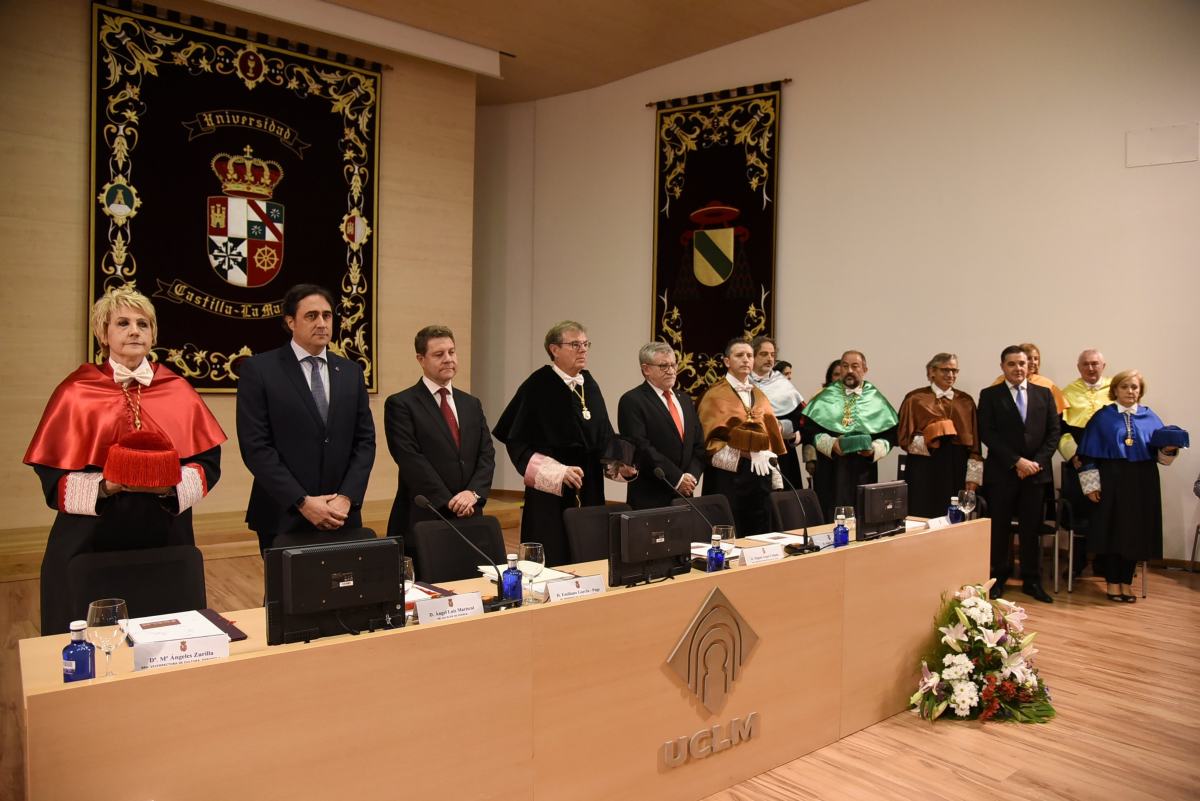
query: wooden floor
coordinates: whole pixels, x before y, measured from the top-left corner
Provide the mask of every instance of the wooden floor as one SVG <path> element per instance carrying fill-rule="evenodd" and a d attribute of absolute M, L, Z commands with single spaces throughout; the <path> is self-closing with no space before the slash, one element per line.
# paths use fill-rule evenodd
<path fill-rule="evenodd" d="M 1008 597 L 1025 606 L 1031 617 L 1026 627 L 1038 632 L 1039 664 L 1053 694 L 1059 718 L 1044 726 L 942 722 L 932 726 L 905 712 L 832 745 L 710 797 L 710 801 L 777 801 L 781 799 L 959 801 L 1046 801 L 1056 799 L 1111 801 L 1162 801 L 1200 798 L 1200 694 L 1194 689 L 1200 666 L 1200 574 L 1152 569 L 1148 599 L 1129 605 L 1109 603 L 1097 579 L 1084 579 L 1071 597 L 1061 591 L 1053 605 L 1039 604 L 1013 590 Z M 0 706 L 0 799 L 24 800 L 16 641 L 36 634 L 38 581 L 0 582 Z M 206 567 L 210 607 L 227 610 L 247 608 L 262 603 L 262 560 L 253 556 L 208 560 Z"/>

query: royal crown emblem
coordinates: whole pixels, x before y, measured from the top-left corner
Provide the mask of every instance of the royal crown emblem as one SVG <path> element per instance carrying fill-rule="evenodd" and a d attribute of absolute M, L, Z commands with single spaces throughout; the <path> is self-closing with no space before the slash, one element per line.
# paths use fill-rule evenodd
<path fill-rule="evenodd" d="M 210 165 L 217 177 L 222 183 L 223 192 L 230 197 L 245 197 L 270 198 L 284 174 L 282 168 L 277 162 L 254 157 L 252 147 L 248 145 L 244 148 L 244 155 L 237 156 L 226 153 L 219 153 L 211 160 Z"/>
<path fill-rule="evenodd" d="M 224 195 L 207 197 L 206 220 L 208 258 L 215 272 L 225 281 L 234 286 L 252 288 L 266 285 L 280 273 L 283 260 L 284 224 L 284 204 L 270 200 L 284 175 L 282 167 L 275 161 L 254 156 L 252 148 L 246 145 L 243 156 L 219 153 L 210 162 L 213 172 L 221 182 Z"/>

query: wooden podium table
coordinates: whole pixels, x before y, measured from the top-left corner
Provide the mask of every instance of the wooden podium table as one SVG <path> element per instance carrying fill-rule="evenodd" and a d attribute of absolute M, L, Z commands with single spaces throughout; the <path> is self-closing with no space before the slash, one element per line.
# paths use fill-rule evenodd
<path fill-rule="evenodd" d="M 227 613 L 250 637 L 232 645 L 229 659 L 132 673 L 130 648 L 115 656 L 117 677 L 63 685 L 58 665 L 66 634 L 20 641 L 28 797 L 33 801 L 83 794 L 98 801 L 337 798 L 543 799 L 557 801 L 624 798 L 697 799 L 803 755 L 903 710 L 914 687 L 942 593 L 988 578 L 989 521 L 981 520 L 713 574 L 694 572 L 671 581 L 565 602 L 530 606 L 471 619 L 267 648 L 263 609 Z M 714 589 L 718 588 L 755 637 L 718 712 L 710 712 L 666 661 Z M 671 767 L 663 743 L 698 745 L 684 763 Z M 753 736 L 734 745 L 728 733 L 737 725 L 745 736 L 753 719 Z M 606 573 L 605 562 L 577 566 L 579 574 Z M 478 581 L 452 585 L 470 590 Z"/>

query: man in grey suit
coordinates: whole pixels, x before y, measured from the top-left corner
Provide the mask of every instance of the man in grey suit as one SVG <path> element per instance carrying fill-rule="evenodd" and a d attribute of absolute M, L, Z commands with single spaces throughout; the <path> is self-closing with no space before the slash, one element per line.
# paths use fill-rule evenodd
<path fill-rule="evenodd" d="M 241 456 L 254 478 L 246 516 L 247 525 L 258 534 L 261 549 L 269 548 L 278 533 L 303 534 L 361 528 L 361 508 L 375 454 L 375 431 L 362 369 L 358 364 L 332 353 L 327 347 L 333 331 L 333 297 L 328 290 L 313 284 L 301 284 L 290 288 L 283 299 L 283 321 L 292 338 L 285 346 L 252 357 L 238 368 L 237 429 Z"/>
<path fill-rule="evenodd" d="M 676 354 L 670 346 L 661 342 L 650 342 L 639 350 L 640 368 L 645 381 L 622 396 L 618 406 L 618 425 L 620 434 L 634 444 L 639 477 L 628 485 L 628 502 L 635 509 L 655 508 L 669 505 L 676 495 L 663 481 L 655 477 L 654 468 L 662 468 L 667 481 L 684 495 L 692 495 L 701 476 L 705 461 L 704 434 L 691 397 L 675 389 L 677 378 Z"/>
<path fill-rule="evenodd" d="M 1013 345 L 1002 350 L 1001 363 L 1005 381 L 981 390 L 977 414 L 980 439 L 987 449 L 983 487 L 991 518 L 991 574 L 996 580 L 991 596 L 1002 597 L 1010 571 L 1012 531 L 1012 519 L 1017 518 L 1023 591 L 1037 600 L 1048 604 L 1053 600 L 1041 585 L 1039 537 L 1042 523 L 1046 484 L 1052 481 L 1051 459 L 1059 439 L 1059 419 L 1054 398 L 1049 390 L 1028 381 L 1028 359 L 1021 347 Z"/>
<path fill-rule="evenodd" d="M 423 328 L 414 338 L 416 359 L 424 373 L 415 385 L 389 397 L 385 404 L 385 429 L 389 451 L 399 467 L 398 487 L 388 526 L 388 536 L 406 536 L 417 521 L 437 519 L 433 514 L 414 505 L 413 498 L 422 494 L 447 517 L 467 517 L 481 512 L 489 492 L 494 470 L 494 447 L 480 401 L 475 397 L 451 385 L 458 366 L 454 335 L 449 328 L 434 325 Z"/>

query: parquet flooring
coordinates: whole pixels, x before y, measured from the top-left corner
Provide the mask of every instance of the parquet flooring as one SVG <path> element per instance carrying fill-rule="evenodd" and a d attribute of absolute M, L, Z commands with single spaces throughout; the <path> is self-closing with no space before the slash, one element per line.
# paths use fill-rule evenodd
<path fill-rule="evenodd" d="M 1200 573 L 1151 570 L 1148 598 L 1129 605 L 1109 603 L 1098 580 L 1085 578 L 1070 597 L 1063 589 L 1052 605 L 1037 604 L 1013 589 L 1009 597 L 1025 606 L 1030 616 L 1027 626 L 1038 633 L 1039 665 L 1051 688 L 1059 717 L 1045 726 L 943 722 L 931 725 L 905 712 L 829 746 L 709 797 L 707 801 L 866 800 L 973 801 L 1169 801 L 1200 798 L 1200 696 L 1193 690 L 1200 658 Z M 0 582 L 0 710 L 0 798 L 24 801 L 16 641 L 36 634 L 38 581 Z M 212 560 L 205 564 L 210 605 L 218 609 L 241 609 L 262 603 L 262 561 L 255 556 Z M 517 530 L 507 529 L 506 540 L 516 541 Z"/>

